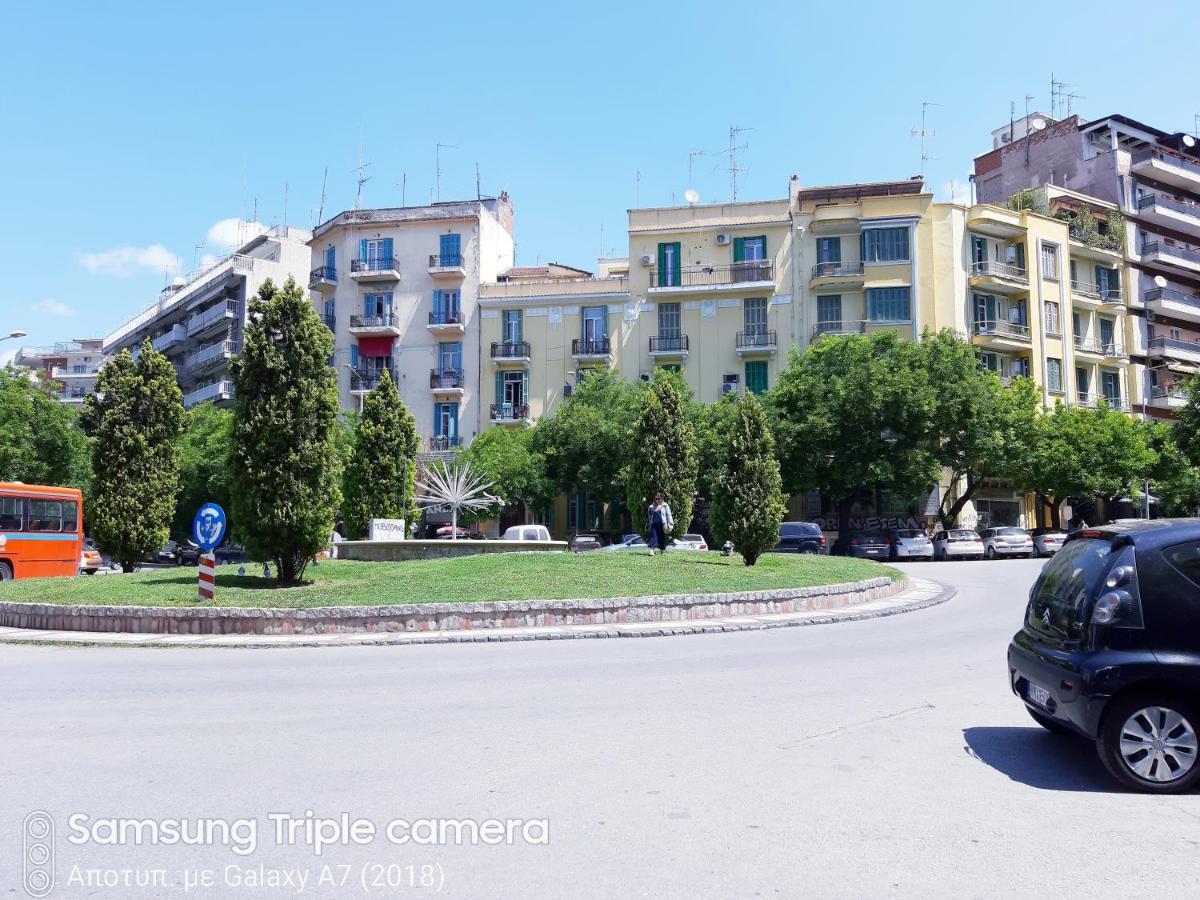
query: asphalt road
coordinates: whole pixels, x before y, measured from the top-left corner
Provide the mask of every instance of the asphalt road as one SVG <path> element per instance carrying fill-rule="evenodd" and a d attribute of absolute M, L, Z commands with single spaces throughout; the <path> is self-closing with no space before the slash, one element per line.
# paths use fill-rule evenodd
<path fill-rule="evenodd" d="M 34 809 L 54 816 L 56 897 L 181 897 L 188 877 L 192 896 L 712 897 L 885 896 L 1196 896 L 1200 889 L 1200 794 L 1158 799 L 1120 792 L 1109 782 L 1089 743 L 1047 734 L 1031 722 L 1007 687 L 1004 654 L 1039 562 L 913 564 L 914 571 L 958 586 L 958 598 L 937 608 L 880 620 L 765 632 L 635 640 L 245 651 L 0 647 L 0 893 L 21 897 L 22 819 Z M 303 814 L 370 819 L 381 832 L 393 819 L 546 819 L 548 844 L 535 825 L 514 846 L 391 844 L 382 832 L 363 845 L 326 847 L 318 858 L 305 846 L 278 845 L 269 813 Z M 255 819 L 256 852 L 239 857 L 227 846 L 110 846 L 70 842 L 72 813 L 91 817 Z M 293 882 L 277 889 L 245 886 L 260 873 Z M 124 887 L 138 876 L 172 882 L 168 887 Z"/>

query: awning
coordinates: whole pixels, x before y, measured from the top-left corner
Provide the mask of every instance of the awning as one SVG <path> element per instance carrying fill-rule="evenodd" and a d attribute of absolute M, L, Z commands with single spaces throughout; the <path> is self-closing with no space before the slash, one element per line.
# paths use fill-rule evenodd
<path fill-rule="evenodd" d="M 359 355 L 363 357 L 382 357 L 391 355 L 394 336 L 374 336 L 358 338 Z"/>

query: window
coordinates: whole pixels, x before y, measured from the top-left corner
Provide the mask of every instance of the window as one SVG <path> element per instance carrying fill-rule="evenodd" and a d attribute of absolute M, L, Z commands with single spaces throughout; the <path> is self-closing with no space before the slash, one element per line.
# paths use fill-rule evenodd
<path fill-rule="evenodd" d="M 867 290 L 867 319 L 872 322 L 906 322 L 911 320 L 911 300 L 909 287 L 895 287 L 893 288 L 872 288 Z"/>
<path fill-rule="evenodd" d="M 1169 332 L 1170 338 L 1177 341 L 1182 339 L 1182 332 L 1180 328 L 1176 327 L 1170 327 Z"/>
<path fill-rule="evenodd" d="M 758 237 L 734 238 L 733 246 L 734 262 L 762 260 L 766 258 L 766 239 L 764 235 Z"/>
<path fill-rule="evenodd" d="M 1182 574 L 1195 585 L 1200 586 L 1200 542 L 1192 542 L 1173 546 L 1165 549 L 1163 555 L 1171 566 Z"/>
<path fill-rule="evenodd" d="M 568 494 L 568 525 L 576 531 L 590 531 L 599 526 L 599 512 L 600 506 L 592 495 L 576 491 Z"/>
<path fill-rule="evenodd" d="M 821 264 L 826 263 L 837 263 L 841 262 L 841 237 L 822 237 L 817 239 L 817 262 Z"/>
<path fill-rule="evenodd" d="M 1045 305 L 1046 322 L 1045 327 L 1048 334 L 1057 335 L 1061 335 L 1061 314 L 1059 302 L 1048 301 Z"/>
<path fill-rule="evenodd" d="M 435 408 L 434 434 L 436 438 L 446 439 L 448 443 L 453 444 L 457 442 L 458 434 L 458 403 L 436 403 Z"/>
<path fill-rule="evenodd" d="M 767 363 L 764 359 L 745 362 L 745 374 L 747 390 L 755 394 L 762 394 L 768 389 L 767 376 Z"/>
<path fill-rule="evenodd" d="M 442 234 L 439 239 L 439 266 L 456 266 L 461 265 L 461 238 L 459 234 Z"/>
<path fill-rule="evenodd" d="M 1072 312 L 1073 337 L 1078 341 L 1083 337 L 1083 328 L 1082 319 L 1079 312 Z"/>
<path fill-rule="evenodd" d="M 23 501 L 16 497 L 0 497 L 0 531 L 15 532 L 24 530 L 24 516 Z"/>
<path fill-rule="evenodd" d="M 1121 399 L 1120 380 L 1119 373 L 1115 372 L 1103 371 L 1101 375 L 1102 391 L 1104 399 L 1109 402 L 1110 406 L 1115 405 L 1119 405 Z"/>
<path fill-rule="evenodd" d="M 681 244 L 678 242 L 658 244 L 658 262 L 656 287 L 680 286 L 681 262 Z"/>
<path fill-rule="evenodd" d="M 658 303 L 658 336 L 660 341 L 678 341 L 681 336 L 681 309 L 679 303 Z"/>
<path fill-rule="evenodd" d="M 522 310 L 504 310 L 502 314 L 502 338 L 505 343 L 515 344 L 523 341 L 523 315 Z"/>
<path fill-rule="evenodd" d="M 1030 361 L 1028 357 L 1021 356 L 1013 359 L 1010 368 L 1010 373 L 1012 377 L 1029 377 L 1030 373 Z"/>
<path fill-rule="evenodd" d="M 439 324 L 449 324 L 461 321 L 460 290 L 435 290 L 433 298 L 434 323 Z"/>
<path fill-rule="evenodd" d="M 336 250 L 335 246 L 331 244 L 326 249 L 324 255 L 324 266 L 331 272 L 336 272 Z"/>
<path fill-rule="evenodd" d="M 497 401 L 509 416 L 516 415 L 515 411 L 527 403 L 527 395 L 528 375 L 527 371 L 516 371 L 507 370 L 497 372 L 496 379 L 496 393 Z"/>
<path fill-rule="evenodd" d="M 862 232 L 862 258 L 864 262 L 907 262 L 909 258 L 909 230 L 906 226 L 893 228 L 875 228 L 867 229 Z"/>
<path fill-rule="evenodd" d="M 744 323 L 744 330 L 747 335 L 761 335 L 767 332 L 767 298 L 748 298 L 743 301 Z"/>
<path fill-rule="evenodd" d="M 366 269 L 371 270 L 383 268 L 385 263 L 390 265 L 393 255 L 393 243 L 391 238 L 384 239 L 360 239 L 360 249 L 359 258 L 364 264 Z"/>
<path fill-rule="evenodd" d="M 439 342 L 439 363 L 441 371 L 459 371 L 462 367 L 462 342 Z"/>
<path fill-rule="evenodd" d="M 822 295 L 817 297 L 817 332 L 832 331 L 840 330 L 842 319 L 842 295 Z"/>
<path fill-rule="evenodd" d="M 1047 366 L 1047 384 L 1048 388 L 1051 393 L 1059 394 L 1063 393 L 1062 378 L 1062 363 L 1060 359 L 1054 358 L 1048 358 L 1046 362 Z"/>
<path fill-rule="evenodd" d="M 364 295 L 364 316 L 368 318 L 379 318 L 390 317 L 392 312 L 392 293 L 369 293 Z"/>
<path fill-rule="evenodd" d="M 585 307 L 582 311 L 581 323 L 582 327 L 582 338 L 585 343 L 601 342 L 608 337 L 607 332 L 608 316 L 606 307 Z"/>
<path fill-rule="evenodd" d="M 1113 352 L 1115 348 L 1115 325 L 1114 320 L 1102 317 L 1098 319 L 1100 331 L 1100 340 L 1106 352 Z"/>
<path fill-rule="evenodd" d="M 1098 291 L 1102 299 L 1120 298 L 1120 282 L 1118 270 L 1102 266 L 1095 266 L 1095 272 Z"/>
<path fill-rule="evenodd" d="M 334 298 L 329 298 L 324 300 L 323 305 L 323 320 L 330 330 L 334 330 L 336 323 L 336 302 Z"/>
<path fill-rule="evenodd" d="M 1089 395 L 1089 385 L 1088 370 L 1077 366 L 1076 371 L 1076 389 L 1079 400 L 1086 401 Z"/>
<path fill-rule="evenodd" d="M 980 367 L 1003 377 L 1004 371 L 1003 361 L 999 355 L 993 352 L 982 352 L 980 355 Z"/>
<path fill-rule="evenodd" d="M 1043 242 L 1041 245 L 1041 261 L 1042 277 L 1047 280 L 1056 281 L 1059 279 L 1058 270 L 1058 246 L 1056 245 Z"/>
<path fill-rule="evenodd" d="M 57 500 L 31 499 L 27 501 L 28 509 L 27 530 L 33 532 L 59 532 L 63 531 L 64 503 Z"/>

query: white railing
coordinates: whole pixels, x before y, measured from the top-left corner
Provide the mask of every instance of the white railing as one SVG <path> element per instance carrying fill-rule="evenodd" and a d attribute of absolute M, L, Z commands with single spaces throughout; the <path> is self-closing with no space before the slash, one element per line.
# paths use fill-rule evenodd
<path fill-rule="evenodd" d="M 239 305 L 237 301 L 229 300 L 219 304 L 194 317 L 187 323 L 187 332 L 189 336 L 193 335 L 205 329 L 215 322 L 235 316 L 239 310 Z"/>
<path fill-rule="evenodd" d="M 237 351 L 233 341 L 224 341 L 190 354 L 187 358 L 185 368 L 191 370 L 198 368 L 214 360 L 229 356 Z"/>
<path fill-rule="evenodd" d="M 233 395 L 233 386 L 231 382 L 223 380 L 193 391 L 184 396 L 184 407 L 190 407 L 210 400 L 221 399 L 230 399 Z"/>
<path fill-rule="evenodd" d="M 177 324 L 165 333 L 152 340 L 152 347 L 157 351 L 161 351 L 182 341 L 187 339 L 187 329 L 181 324 Z"/>

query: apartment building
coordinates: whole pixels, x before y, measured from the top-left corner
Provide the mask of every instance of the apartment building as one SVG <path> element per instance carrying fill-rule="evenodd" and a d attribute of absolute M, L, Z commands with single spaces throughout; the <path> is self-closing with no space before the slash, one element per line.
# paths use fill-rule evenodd
<path fill-rule="evenodd" d="M 96 377 L 103 362 L 103 340 L 97 338 L 60 342 L 48 347 L 21 347 L 13 361 L 13 365 L 37 374 L 42 384 L 51 386 L 53 396 L 65 404 L 77 407 L 82 405 L 85 398 L 94 392 Z"/>
<path fill-rule="evenodd" d="M 513 267 L 513 209 L 506 193 L 497 198 L 436 203 L 428 206 L 345 211 L 316 227 L 310 240 L 310 285 L 317 310 L 335 337 L 334 359 L 342 405 L 348 409 L 360 409 L 363 396 L 376 386 L 383 371 L 388 371 L 416 422 L 424 443 L 430 452 L 446 452 L 470 440 L 487 420 L 488 405 L 481 405 L 480 321 L 477 312 L 480 283 L 493 281 Z"/>
<path fill-rule="evenodd" d="M 289 226 L 278 226 L 251 238 L 229 255 L 191 275 L 180 277 L 161 292 L 156 302 L 109 334 L 102 343 L 106 357 L 127 348 L 136 355 L 148 336 L 154 349 L 165 354 L 175 367 L 187 408 L 206 401 L 228 405 L 235 395 L 228 368 L 231 357 L 240 351 L 248 312 L 248 301 L 268 278 L 281 287 L 290 276 L 301 286 L 309 266 L 309 231 Z"/>
<path fill-rule="evenodd" d="M 1015 141 L 996 141 L 993 150 L 976 158 L 974 179 L 980 200 L 999 204 L 1020 191 L 1039 187 L 1062 188 L 1105 201 L 1123 217 L 1125 226 L 1120 248 L 1110 241 L 1128 262 L 1127 296 L 1134 411 L 1153 417 L 1169 417 L 1184 401 L 1179 388 L 1183 379 L 1200 369 L 1200 148 L 1192 135 L 1164 131 L 1118 114 L 1083 123 L 1077 115 L 1060 121 L 1039 114 Z"/>

